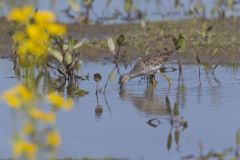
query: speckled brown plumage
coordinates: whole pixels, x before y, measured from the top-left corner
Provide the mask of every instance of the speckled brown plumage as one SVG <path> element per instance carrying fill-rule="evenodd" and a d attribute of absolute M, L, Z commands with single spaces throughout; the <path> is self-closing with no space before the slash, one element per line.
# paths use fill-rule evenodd
<path fill-rule="evenodd" d="M 119 83 L 122 85 L 128 81 L 136 77 L 141 76 L 146 76 L 154 74 L 156 74 L 159 70 L 162 64 L 163 64 L 168 61 L 169 57 L 174 54 L 177 50 L 177 49 L 174 50 L 161 53 L 158 53 L 150 55 L 145 56 L 137 61 L 130 72 L 121 76 L 119 80 Z"/>

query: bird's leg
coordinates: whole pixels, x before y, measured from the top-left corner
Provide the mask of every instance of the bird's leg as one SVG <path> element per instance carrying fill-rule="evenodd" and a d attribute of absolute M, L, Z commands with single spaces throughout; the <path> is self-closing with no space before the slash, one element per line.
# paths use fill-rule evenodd
<path fill-rule="evenodd" d="M 168 88 L 170 88 L 172 84 L 171 78 L 167 77 L 165 74 L 160 72 L 160 73 L 168 82 Z"/>
<path fill-rule="evenodd" d="M 150 83 L 153 83 L 151 84 L 156 85 L 157 81 L 156 82 L 155 75 L 153 74 L 151 75 L 149 75 Z"/>

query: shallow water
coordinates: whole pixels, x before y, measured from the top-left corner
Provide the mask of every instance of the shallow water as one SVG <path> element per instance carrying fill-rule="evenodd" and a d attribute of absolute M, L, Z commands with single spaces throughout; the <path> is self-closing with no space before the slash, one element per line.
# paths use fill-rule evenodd
<path fill-rule="evenodd" d="M 150 21 L 154 21 L 184 18 L 187 18 L 182 8 L 177 11 L 174 7 L 174 3 L 166 0 L 163 1 L 159 0 L 134 0 L 134 5 L 144 13 L 146 13 L 146 19 Z M 23 1 L 15 0 L 10 1 L 4 0 L 0 1 L 0 15 L 6 15 L 10 9 L 17 6 L 28 5 L 33 5 L 41 9 L 45 9 L 50 10 L 56 13 L 58 21 L 65 22 L 73 22 L 75 21 L 67 17 L 63 10 L 67 9 L 68 5 L 66 0 L 48 0 L 44 1 L 32 0 L 21 0 Z M 95 11 L 90 13 L 90 19 L 95 20 L 99 17 L 101 18 L 105 17 L 111 17 L 115 13 L 117 9 L 123 16 L 110 22 L 116 23 L 115 22 L 119 23 L 125 22 L 124 17 L 126 17 L 126 13 L 124 11 L 124 1 L 113 0 L 109 7 L 106 8 L 106 4 L 107 0 L 99 0 L 93 2 L 93 10 Z M 212 17 L 211 13 L 211 9 L 216 5 L 214 0 L 208 1 L 210 0 L 202 0 L 201 1 L 205 7 L 207 17 L 210 18 Z M 236 9 L 240 6 L 237 6 L 233 12 L 226 10 L 226 16 L 239 16 L 240 12 Z M 180 1 L 184 5 L 184 9 L 186 13 L 191 6 L 191 1 Z M 76 1 L 80 4 L 80 0 Z M 73 14 L 75 13 L 70 13 Z"/>
<path fill-rule="evenodd" d="M 118 76 L 108 85 L 105 96 L 101 93 L 98 94 L 99 102 L 103 109 L 102 115 L 95 115 L 95 108 L 97 105 L 97 99 L 95 93 L 95 83 L 92 77 L 94 73 L 99 72 L 103 78 L 99 85 L 103 87 L 107 79 L 109 72 L 114 68 L 113 64 L 96 63 L 86 62 L 82 67 L 80 75 L 90 74 L 90 81 L 80 81 L 80 87 L 90 92 L 85 97 L 75 98 L 75 106 L 71 112 L 60 112 L 58 115 L 57 125 L 62 136 L 62 143 L 59 154 L 59 158 L 70 157 L 74 158 L 93 157 L 110 157 L 134 159 L 180 159 L 181 156 L 192 154 L 199 154 L 198 142 L 202 142 L 206 151 L 212 150 L 220 151 L 230 146 L 235 146 L 235 135 L 236 131 L 240 126 L 240 118 L 239 95 L 240 83 L 239 70 L 230 66 L 219 66 L 215 72 L 215 76 L 218 80 L 217 82 L 210 73 L 208 79 L 205 74 L 205 70 L 201 69 L 201 86 L 199 86 L 198 73 L 198 66 L 194 65 L 184 65 L 183 69 L 184 79 L 179 81 L 178 76 L 178 71 L 164 73 L 172 79 L 172 85 L 168 92 L 168 82 L 160 75 L 155 76 L 158 82 L 156 86 L 148 85 L 146 81 L 139 78 L 129 81 L 122 91 L 119 88 L 118 81 Z M 17 122 L 16 114 L 1 101 L 0 114 L 0 159 L 9 158 L 11 154 L 10 146 L 11 142 L 11 138 Z M 188 123 L 188 127 L 183 131 L 179 127 L 180 135 L 180 139 L 177 145 L 174 139 L 174 134 L 177 128 L 171 127 L 170 121 L 171 117 L 166 107 L 165 97 L 168 95 L 172 107 L 175 103 L 179 104 L 180 110 L 180 116 Z M 7 60 L 0 59 L 0 93 L 17 83 L 12 68 L 12 63 Z M 150 126 L 147 122 L 155 117 L 154 123 L 161 122 L 157 127 Z M 168 136 L 171 131 L 172 135 L 172 145 L 167 147 Z M 130 68 L 128 67 L 126 71 L 123 66 L 120 66 L 120 73 L 126 73 Z M 166 68 L 177 67 L 175 64 L 167 64 Z"/>

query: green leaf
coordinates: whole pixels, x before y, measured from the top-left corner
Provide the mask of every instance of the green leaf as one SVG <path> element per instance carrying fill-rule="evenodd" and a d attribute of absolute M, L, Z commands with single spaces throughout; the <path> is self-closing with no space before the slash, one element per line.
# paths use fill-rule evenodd
<path fill-rule="evenodd" d="M 115 75 L 116 71 L 115 73 L 115 68 L 109 73 L 108 77 L 109 81 L 114 81 L 115 77 L 116 73 Z"/>
<path fill-rule="evenodd" d="M 69 52 L 66 52 L 65 56 L 64 54 L 64 58 L 63 61 L 65 65 L 68 65 L 72 63 L 73 61 L 72 56 Z"/>
<path fill-rule="evenodd" d="M 84 44 L 85 40 L 84 39 L 82 40 L 73 46 L 73 49 L 76 49 L 80 47 Z"/>
<path fill-rule="evenodd" d="M 0 8 L 1 10 L 4 6 L 4 1 L 2 0 L 0 0 Z"/>
<path fill-rule="evenodd" d="M 165 99 L 167 110 L 170 114 L 172 111 L 171 110 L 171 106 L 170 101 L 168 97 L 167 95 Z"/>
<path fill-rule="evenodd" d="M 174 0 L 174 5 L 176 10 L 179 10 L 181 5 L 180 0 Z"/>
<path fill-rule="evenodd" d="M 95 73 L 94 75 L 94 79 L 97 83 L 101 81 L 102 77 L 99 73 Z"/>
<path fill-rule="evenodd" d="M 201 141 L 200 140 L 198 144 L 199 146 L 200 152 L 203 153 L 204 147 Z"/>
<path fill-rule="evenodd" d="M 186 46 L 186 42 L 183 36 L 180 34 L 177 40 L 177 44 L 176 48 L 178 46 L 184 50 L 185 50 Z"/>
<path fill-rule="evenodd" d="M 173 41 L 175 48 L 178 46 L 178 41 L 174 36 Z"/>
<path fill-rule="evenodd" d="M 227 5 L 228 9 L 234 9 L 234 0 L 227 0 Z"/>
<path fill-rule="evenodd" d="M 51 47 L 48 47 L 48 51 L 50 54 L 51 55 L 61 63 L 62 63 L 63 59 L 63 57 L 61 53 L 57 50 Z"/>
<path fill-rule="evenodd" d="M 72 51 L 74 46 L 74 42 L 75 42 L 73 38 L 70 36 L 69 35 L 68 42 L 68 49 L 71 54 Z"/>
<path fill-rule="evenodd" d="M 76 90 L 71 94 L 82 97 L 86 95 L 87 93 L 88 95 L 88 92 L 82 89 L 77 89 L 79 90 Z"/>
<path fill-rule="evenodd" d="M 76 0 L 67 0 L 68 5 L 69 5 L 72 10 L 77 12 L 80 11 L 80 6 Z"/>
<path fill-rule="evenodd" d="M 240 145 L 240 127 L 237 131 L 236 138 L 236 143 L 239 147 Z"/>
<path fill-rule="evenodd" d="M 140 23 L 143 30 L 144 29 L 145 31 L 147 24 L 145 19 L 141 19 Z"/>
<path fill-rule="evenodd" d="M 167 142 L 167 150 L 169 151 L 171 149 L 172 143 L 172 135 L 171 131 L 168 135 Z"/>
<path fill-rule="evenodd" d="M 76 63 L 76 69 L 79 70 L 81 66 L 82 63 L 81 60 L 78 59 Z"/>
<path fill-rule="evenodd" d="M 133 5 L 133 0 L 125 0 L 124 4 L 124 8 L 125 12 L 129 13 L 132 9 Z"/>
<path fill-rule="evenodd" d="M 115 53 L 115 46 L 114 42 L 112 38 L 109 38 L 108 41 L 108 46 L 110 50 L 114 55 Z"/>
<path fill-rule="evenodd" d="M 118 46 L 121 46 L 123 43 L 125 39 L 125 36 L 123 34 L 119 34 L 121 35 L 117 38 L 117 42 Z"/>
<path fill-rule="evenodd" d="M 175 103 L 174 106 L 174 115 L 177 116 L 179 115 L 179 107 L 177 103 Z"/>
<path fill-rule="evenodd" d="M 69 48 L 68 44 L 63 44 L 62 47 L 64 51 L 67 51 Z"/>
<path fill-rule="evenodd" d="M 83 4 L 88 7 L 91 7 L 93 2 L 93 0 L 82 0 Z"/>
<path fill-rule="evenodd" d="M 178 145 L 179 144 L 180 134 L 179 130 L 177 128 L 175 131 L 175 143 Z"/>
<path fill-rule="evenodd" d="M 112 0 L 107 0 L 106 4 L 109 5 L 112 3 Z"/>
<path fill-rule="evenodd" d="M 103 112 L 103 109 L 101 105 L 98 105 L 95 109 L 95 115 L 97 116 L 101 116 Z"/>

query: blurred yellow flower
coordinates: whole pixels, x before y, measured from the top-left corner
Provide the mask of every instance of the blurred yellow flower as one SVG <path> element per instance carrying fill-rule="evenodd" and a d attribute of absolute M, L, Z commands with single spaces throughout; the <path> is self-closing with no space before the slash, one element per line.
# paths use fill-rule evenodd
<path fill-rule="evenodd" d="M 47 25 L 45 24 L 50 23 L 55 21 L 55 16 L 52 12 L 48 11 L 39 11 L 35 13 L 33 17 L 35 21 L 35 23 L 36 23 L 40 25 Z"/>
<path fill-rule="evenodd" d="M 27 40 L 26 40 L 22 42 L 21 41 L 21 45 L 19 45 L 18 50 L 18 55 L 21 56 L 27 56 L 31 55 L 36 57 L 37 59 L 37 57 L 42 55 L 44 56 L 46 52 L 47 48 L 46 43 L 45 45 L 41 44 L 41 40 L 40 42 L 36 42 L 29 39 Z"/>
<path fill-rule="evenodd" d="M 26 36 L 24 32 L 17 32 L 13 35 L 12 39 L 13 37 L 13 39 L 16 43 L 20 43 L 22 41 L 26 38 Z"/>
<path fill-rule="evenodd" d="M 15 109 L 19 109 L 21 105 L 24 105 L 22 104 L 28 102 L 32 100 L 32 95 L 30 91 L 25 87 L 22 85 L 20 84 L 8 90 L 5 93 L 4 92 L 2 97 L 9 106 Z"/>
<path fill-rule="evenodd" d="M 55 148 L 56 147 L 60 145 L 61 141 L 60 134 L 56 131 L 51 131 L 47 134 L 46 139 L 46 141 L 47 145 L 48 145 Z"/>
<path fill-rule="evenodd" d="M 37 152 L 37 146 L 34 144 L 33 143 L 22 140 L 18 140 L 14 142 L 13 145 L 13 155 L 14 159 L 22 156 L 26 156 L 27 159 L 35 159 L 35 156 Z"/>
<path fill-rule="evenodd" d="M 36 40 L 40 40 L 40 41 L 42 40 L 38 37 L 41 37 L 41 34 L 43 34 L 43 30 L 37 25 L 36 24 L 32 24 L 27 26 L 26 27 L 26 32 L 30 39 Z"/>
<path fill-rule="evenodd" d="M 21 85 L 17 85 L 14 89 L 19 95 L 23 101 L 28 101 L 32 100 L 32 94 L 25 86 Z"/>
<path fill-rule="evenodd" d="M 71 99 L 73 98 L 68 98 L 68 99 L 64 101 L 63 105 L 62 105 L 65 110 L 69 110 L 72 109 L 72 108 L 74 104 L 73 100 Z"/>
<path fill-rule="evenodd" d="M 23 126 L 23 133 L 27 135 L 31 135 L 35 133 L 35 129 L 34 124 L 30 122 L 26 122 Z"/>
<path fill-rule="evenodd" d="M 64 35 L 66 32 L 65 26 L 55 23 L 55 16 L 52 12 L 48 11 L 40 11 L 34 12 L 33 7 L 29 6 L 25 6 L 27 7 L 17 8 L 13 9 L 8 16 L 8 20 L 15 21 L 20 24 L 24 24 L 24 26 L 13 35 L 13 38 L 15 45 L 20 64 L 20 65 L 25 66 L 37 65 L 45 63 L 46 61 L 48 50 L 47 50 L 51 42 L 51 36 L 57 36 Z"/>
<path fill-rule="evenodd" d="M 21 24 L 25 24 L 29 22 L 29 20 L 32 16 L 34 12 L 33 8 L 30 6 L 24 6 L 26 7 L 19 8 L 15 8 L 9 13 L 8 18 L 9 20 L 14 21 Z"/>
<path fill-rule="evenodd" d="M 50 24 L 46 26 L 48 27 L 46 27 L 48 32 L 50 35 L 54 35 L 58 36 L 62 35 L 66 33 L 66 30 L 64 26 L 59 24 L 53 23 Z"/>
<path fill-rule="evenodd" d="M 32 108 L 29 112 L 30 117 L 36 120 L 40 120 L 48 123 L 54 123 L 56 119 L 55 114 L 51 112 L 45 112 L 35 108 L 33 110 Z"/>
<path fill-rule="evenodd" d="M 70 98 L 69 97 L 66 101 L 64 98 L 65 97 L 63 97 L 56 92 L 50 92 L 47 97 L 48 97 L 49 102 L 55 107 L 59 109 L 63 107 L 63 109 L 64 109 L 68 110 L 72 108 L 73 104 L 73 100 Z"/>
<path fill-rule="evenodd" d="M 3 95 L 2 97 L 3 99 L 7 104 L 8 105 L 13 108 L 15 109 L 19 109 L 22 104 L 22 103 L 19 97 L 17 97 L 13 91 L 9 90 L 10 91 L 6 91 Z"/>
<path fill-rule="evenodd" d="M 64 98 L 61 96 L 56 92 L 50 92 L 47 96 L 50 103 L 56 107 L 61 108 L 61 106 L 62 106 L 64 102 Z"/>

